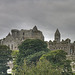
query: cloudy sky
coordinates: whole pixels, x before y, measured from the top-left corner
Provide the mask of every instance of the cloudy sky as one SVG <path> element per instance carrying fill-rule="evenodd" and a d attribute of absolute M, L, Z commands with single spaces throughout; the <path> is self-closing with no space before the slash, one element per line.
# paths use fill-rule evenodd
<path fill-rule="evenodd" d="M 64 39 L 68 38 L 72 39 L 73 42 L 75 39 L 75 0 L 0 0 L 0 39 L 4 38 L 10 31 L 11 33 L 11 29 L 32 29 L 35 25 L 39 28 L 38 29 L 42 31 L 45 37 L 45 40 L 53 40 L 54 38 L 54 34 L 57 28 L 58 28 L 61 34 L 63 40 Z"/>

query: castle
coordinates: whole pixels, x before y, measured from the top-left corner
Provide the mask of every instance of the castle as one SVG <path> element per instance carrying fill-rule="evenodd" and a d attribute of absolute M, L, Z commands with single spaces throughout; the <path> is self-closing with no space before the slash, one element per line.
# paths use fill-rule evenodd
<path fill-rule="evenodd" d="M 36 28 L 38 27 L 34 26 L 33 29 L 27 30 L 23 30 L 25 29 L 19 30 L 15 29 L 11 30 L 11 34 L 10 32 L 6 37 L 6 38 L 0 40 L 0 44 L 2 45 L 6 45 L 10 47 L 11 50 L 18 50 L 18 47 L 24 40 L 29 39 L 39 39 L 44 41 L 44 37 L 41 31 Z M 72 44 L 71 41 L 68 37 L 66 40 L 64 40 L 60 41 L 61 37 L 61 35 L 58 29 L 57 29 L 54 35 L 54 41 L 51 41 L 51 39 L 48 43 L 47 41 L 48 45 L 48 48 L 51 50 L 55 50 L 59 49 L 63 50 L 69 54 L 67 55 L 75 55 L 75 40 Z"/>
<path fill-rule="evenodd" d="M 71 41 L 68 37 L 66 40 L 61 39 L 63 40 L 61 41 L 60 42 L 61 36 L 61 35 L 58 29 L 57 29 L 54 35 L 54 41 L 52 41 L 50 40 L 48 44 L 50 50 L 58 50 L 56 49 L 61 50 L 63 50 L 69 54 L 67 55 L 75 55 L 75 40 L 72 44 Z"/>
<path fill-rule="evenodd" d="M 19 30 L 15 29 L 11 30 L 11 34 L 10 32 L 6 37 L 6 38 L 0 40 L 0 44 L 3 45 L 5 45 L 10 46 L 8 47 L 12 50 L 18 50 L 18 47 L 24 40 L 29 39 L 39 39 L 44 41 L 44 37 L 41 31 L 40 30 L 39 31 L 35 25 L 33 28 L 34 29 L 27 30 L 23 30 L 25 29 Z"/>

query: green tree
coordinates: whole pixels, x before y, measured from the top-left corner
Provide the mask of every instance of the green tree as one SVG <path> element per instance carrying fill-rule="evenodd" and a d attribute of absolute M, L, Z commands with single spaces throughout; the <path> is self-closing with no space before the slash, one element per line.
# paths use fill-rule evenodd
<path fill-rule="evenodd" d="M 66 60 L 66 57 L 67 53 L 65 51 L 61 50 L 53 50 L 55 51 L 51 51 L 46 54 L 43 55 L 40 59 L 41 61 L 45 59 L 49 61 L 54 67 L 55 65 L 55 68 L 60 70 L 61 68 L 62 70 L 62 75 L 72 75 L 72 72 L 70 64 L 72 62 L 70 60 Z"/>
<path fill-rule="evenodd" d="M 0 45 L 0 75 L 6 75 L 7 74 L 7 70 L 8 68 L 7 63 L 11 58 L 11 50 L 9 49 L 10 48 L 4 45 Z"/>
<path fill-rule="evenodd" d="M 32 55 L 30 55 L 25 58 L 27 65 L 31 65 L 29 64 L 34 63 L 36 66 L 36 62 L 40 60 L 39 59 L 42 55 L 46 53 L 47 52 L 41 51 L 36 53 L 35 53 Z"/>
<path fill-rule="evenodd" d="M 43 55 L 40 59 L 40 60 L 43 59 L 48 59 L 46 60 L 51 61 L 49 62 L 56 65 L 57 64 L 61 65 L 61 64 L 65 59 L 66 61 L 66 57 L 67 53 L 65 51 L 61 50 L 55 50 L 48 52 L 48 53 Z"/>
<path fill-rule="evenodd" d="M 18 65 L 21 65 L 23 62 L 25 58 L 30 61 L 29 62 L 36 62 L 37 61 L 37 58 L 39 59 L 41 55 L 42 56 L 42 54 L 46 52 L 49 50 L 47 49 L 47 43 L 43 41 L 38 39 L 28 39 L 23 42 L 23 43 L 19 46 L 19 53 L 18 53 L 17 60 L 16 61 Z M 35 60 L 32 60 L 33 57 L 35 57 Z M 39 55 L 37 55 L 37 52 Z M 40 55 L 39 52 L 40 52 Z M 44 51 L 42 52 L 42 51 Z M 41 52 L 40 51 L 41 51 Z M 36 54 L 35 53 L 36 53 Z M 37 56 L 36 55 L 37 55 Z M 32 58 L 31 58 L 32 57 Z"/>
<path fill-rule="evenodd" d="M 19 50 L 13 50 L 11 54 L 12 55 L 14 67 L 12 72 L 15 73 L 16 69 L 15 68 L 19 66 L 16 64 L 16 59 L 17 55 L 19 52 Z"/>
<path fill-rule="evenodd" d="M 16 75 L 62 75 L 61 71 L 63 70 L 54 69 L 56 68 L 52 66 L 49 61 L 45 60 L 41 61 L 38 61 L 35 67 L 34 63 L 33 65 L 32 63 L 31 66 L 29 66 L 26 64 L 26 60 L 23 65 L 18 67 L 19 69 L 19 71 L 16 71 Z"/>

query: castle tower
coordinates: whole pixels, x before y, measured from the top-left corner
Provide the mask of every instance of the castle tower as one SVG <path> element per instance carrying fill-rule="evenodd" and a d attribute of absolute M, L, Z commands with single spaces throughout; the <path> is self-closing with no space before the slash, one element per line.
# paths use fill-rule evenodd
<path fill-rule="evenodd" d="M 58 29 L 57 29 L 54 36 L 55 41 L 58 43 L 60 42 L 60 33 Z"/>
<path fill-rule="evenodd" d="M 16 38 L 19 36 L 19 30 L 15 29 L 12 29 L 11 32 L 13 37 Z"/>

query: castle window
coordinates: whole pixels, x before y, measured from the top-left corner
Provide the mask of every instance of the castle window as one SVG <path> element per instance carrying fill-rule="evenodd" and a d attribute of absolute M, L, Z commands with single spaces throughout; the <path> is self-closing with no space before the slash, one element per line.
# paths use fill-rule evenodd
<path fill-rule="evenodd" d="M 24 31 L 23 34 L 24 36 Z"/>

